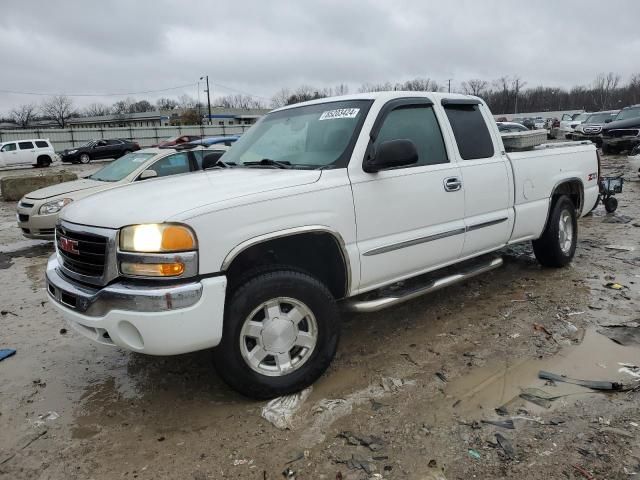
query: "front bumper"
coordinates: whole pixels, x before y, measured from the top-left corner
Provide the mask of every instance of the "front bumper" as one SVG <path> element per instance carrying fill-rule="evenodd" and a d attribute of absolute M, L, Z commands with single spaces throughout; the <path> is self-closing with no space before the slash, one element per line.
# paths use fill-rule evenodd
<path fill-rule="evenodd" d="M 581 141 L 588 140 L 599 146 L 602 144 L 602 138 L 600 134 L 589 134 L 578 131 L 574 131 L 571 135 L 572 136 L 572 140 L 577 141 Z"/>
<path fill-rule="evenodd" d="M 75 162 L 79 161 L 79 155 L 78 153 L 72 154 L 65 154 L 63 153 L 59 155 L 61 162 L 65 163 L 68 162 Z"/>
<path fill-rule="evenodd" d="M 47 215 L 39 215 L 38 211 L 42 203 L 41 201 L 36 201 L 27 199 L 23 199 L 18 203 L 16 217 L 17 223 L 23 234 L 26 238 L 48 240 L 53 241 L 55 236 L 55 228 L 59 213 Z"/>
<path fill-rule="evenodd" d="M 629 150 L 633 149 L 636 145 L 640 144 L 640 136 L 634 135 L 629 135 L 627 136 L 602 136 L 602 141 L 603 145 L 605 145 L 616 148 L 620 150 Z"/>
<path fill-rule="evenodd" d="M 49 258 L 46 273 L 47 292 L 49 299 L 74 330 L 99 343 L 118 346 L 133 351 L 154 355 L 169 355 L 185 353 L 212 347 L 219 343 L 222 335 L 226 286 L 226 276 L 219 276 L 183 283 L 169 285 L 149 282 L 144 284 L 122 281 L 100 288 L 90 287 L 70 279 L 60 272 L 57 255 L 55 254 Z"/>

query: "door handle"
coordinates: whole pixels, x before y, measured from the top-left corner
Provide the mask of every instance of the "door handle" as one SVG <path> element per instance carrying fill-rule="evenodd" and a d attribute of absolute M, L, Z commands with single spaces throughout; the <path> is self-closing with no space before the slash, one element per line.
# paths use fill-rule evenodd
<path fill-rule="evenodd" d="M 449 178 L 445 178 L 443 182 L 445 191 L 449 192 L 453 192 L 461 190 L 462 186 L 462 181 L 457 177 L 447 177 Z"/>

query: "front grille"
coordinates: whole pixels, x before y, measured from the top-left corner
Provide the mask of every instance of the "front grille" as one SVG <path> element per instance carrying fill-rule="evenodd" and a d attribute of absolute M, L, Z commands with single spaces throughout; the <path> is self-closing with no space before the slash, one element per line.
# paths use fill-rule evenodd
<path fill-rule="evenodd" d="M 39 230 L 39 234 L 46 235 L 53 235 L 55 230 L 54 228 L 50 228 L 46 229 L 41 229 Z"/>
<path fill-rule="evenodd" d="M 34 204 L 21 201 L 19 205 L 20 207 L 27 208 L 31 208 L 35 205 Z"/>
<path fill-rule="evenodd" d="M 62 261 L 63 267 L 72 272 L 82 275 L 92 277 L 100 277 L 104 274 L 105 268 L 107 249 L 107 238 L 102 236 L 78 232 L 66 229 L 59 225 L 56 230 L 56 239 L 57 249 Z M 62 249 L 63 238 L 69 240 L 76 252 L 69 251 L 70 248 Z"/>
<path fill-rule="evenodd" d="M 599 134 L 602 129 L 602 127 L 585 127 L 584 129 L 584 133 L 589 134 Z"/>
<path fill-rule="evenodd" d="M 25 214 L 18 214 L 18 218 L 20 222 L 28 222 L 29 218 L 29 215 Z"/>
<path fill-rule="evenodd" d="M 638 136 L 640 132 L 640 129 L 630 128 L 632 129 L 614 129 L 603 132 L 603 135 L 616 138 L 628 136 Z"/>

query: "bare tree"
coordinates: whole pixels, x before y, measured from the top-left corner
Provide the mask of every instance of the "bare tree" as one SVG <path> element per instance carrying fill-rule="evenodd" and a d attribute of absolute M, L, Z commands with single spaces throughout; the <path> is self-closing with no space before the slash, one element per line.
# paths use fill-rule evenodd
<path fill-rule="evenodd" d="M 100 103 L 93 103 L 84 108 L 84 114 L 87 116 L 103 116 L 107 115 L 111 113 L 111 109 L 107 105 Z"/>
<path fill-rule="evenodd" d="M 287 105 L 287 100 L 291 95 L 290 90 L 286 88 L 282 88 L 273 95 L 271 99 L 271 106 L 274 108 L 278 108 Z"/>
<path fill-rule="evenodd" d="M 482 96 L 483 92 L 487 89 L 488 82 L 480 79 L 471 79 L 461 84 L 463 92 L 468 95 L 478 96 Z"/>
<path fill-rule="evenodd" d="M 287 105 L 303 102 L 316 99 L 328 97 L 331 93 L 331 89 L 317 89 L 313 87 L 306 85 L 302 85 L 292 93 L 289 97 L 286 102 Z"/>
<path fill-rule="evenodd" d="M 171 110 L 175 109 L 178 105 L 178 104 L 179 103 L 172 99 L 164 97 L 160 98 L 156 101 L 156 107 L 160 110 Z"/>
<path fill-rule="evenodd" d="M 192 97 L 186 94 L 184 94 L 178 97 L 178 106 L 183 109 L 189 109 L 196 108 L 197 106 L 197 101 Z"/>
<path fill-rule="evenodd" d="M 216 105 L 219 105 L 226 108 L 249 109 L 257 109 L 264 108 L 264 103 L 260 100 L 252 96 L 236 94 L 237 95 L 230 95 L 218 98 L 216 101 Z"/>
<path fill-rule="evenodd" d="M 130 113 L 132 105 L 135 103 L 135 99 L 127 97 L 127 98 L 120 100 L 116 102 L 112 105 L 112 110 L 113 114 L 118 115 L 124 115 Z"/>
<path fill-rule="evenodd" d="M 343 95 L 347 95 L 349 93 L 349 89 L 348 85 L 344 84 L 339 84 L 332 88 L 332 95 L 339 96 Z"/>
<path fill-rule="evenodd" d="M 129 113 L 139 113 L 150 112 L 155 110 L 154 106 L 147 100 L 140 100 L 142 101 L 137 101 L 131 104 L 129 108 Z"/>
<path fill-rule="evenodd" d="M 637 74 L 632 75 L 630 79 L 629 85 L 628 87 L 630 96 L 630 100 L 633 104 L 640 102 L 640 73 L 635 73 Z"/>
<path fill-rule="evenodd" d="M 599 108 L 603 110 L 610 106 L 612 93 L 617 88 L 621 78 L 620 75 L 610 72 L 607 74 L 601 73 L 596 76 L 593 86 L 594 95 Z"/>
<path fill-rule="evenodd" d="M 66 126 L 68 119 L 77 114 L 76 113 L 72 100 L 68 97 L 64 95 L 57 95 L 42 103 L 41 108 L 42 113 L 53 120 L 62 128 Z"/>
<path fill-rule="evenodd" d="M 520 91 L 526 84 L 526 82 L 524 82 L 520 79 L 521 78 L 517 76 L 513 78 L 511 82 L 512 88 L 511 88 L 514 94 L 515 100 L 514 109 L 514 113 L 518 114 L 518 103 Z"/>
<path fill-rule="evenodd" d="M 358 91 L 362 93 L 381 91 L 394 91 L 394 86 L 389 81 L 384 83 L 377 83 L 379 84 L 372 83 L 368 83 L 362 84 Z"/>
<path fill-rule="evenodd" d="M 35 116 L 37 108 L 34 104 L 23 104 L 11 110 L 10 115 L 11 119 L 19 126 L 22 128 L 27 128 Z"/>

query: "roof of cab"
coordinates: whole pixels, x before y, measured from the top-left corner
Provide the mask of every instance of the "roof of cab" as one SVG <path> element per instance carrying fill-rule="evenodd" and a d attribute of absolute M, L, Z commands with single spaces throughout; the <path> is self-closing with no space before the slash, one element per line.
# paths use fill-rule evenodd
<path fill-rule="evenodd" d="M 417 97 L 422 97 L 427 98 L 435 102 L 445 99 L 479 99 L 479 97 L 468 95 L 443 92 L 402 91 L 384 91 L 380 92 L 371 92 L 331 97 L 327 97 L 289 105 L 272 110 L 278 111 L 310 105 L 341 101 L 358 100 L 391 100 L 396 98 Z"/>

